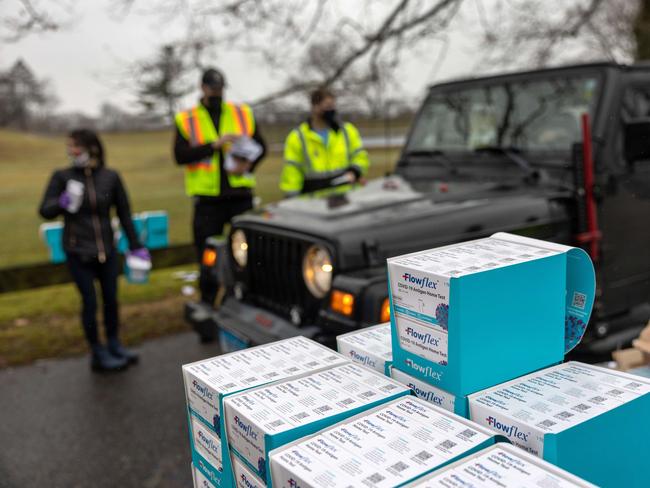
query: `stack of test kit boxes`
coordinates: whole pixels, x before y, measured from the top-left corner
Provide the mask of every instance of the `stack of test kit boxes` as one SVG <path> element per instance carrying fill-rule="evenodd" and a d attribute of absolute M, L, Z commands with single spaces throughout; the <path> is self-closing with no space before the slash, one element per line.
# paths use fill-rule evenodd
<path fill-rule="evenodd" d="M 224 399 L 230 395 L 273 382 L 349 363 L 347 359 L 331 350 L 302 336 L 270 344 L 228 354 L 182 366 L 188 412 L 190 439 L 194 468 L 200 472 L 202 476 L 218 488 L 225 488 L 233 486 L 232 469 L 228 447 L 224 440 L 226 430 L 222 413 Z"/>
<path fill-rule="evenodd" d="M 228 397 L 224 400 L 225 424 L 232 463 L 237 462 L 254 474 L 259 481 L 266 482 L 271 479 L 269 470 L 268 455 L 271 450 L 330 426 L 347 418 L 395 399 L 410 395 L 409 389 L 380 373 L 350 362 L 350 363 L 288 380 L 278 382 Z"/>
<path fill-rule="evenodd" d="M 422 396 L 429 396 L 437 405 L 468 417 L 468 395 L 563 361 L 565 353 L 578 343 L 588 322 L 595 294 L 595 276 L 592 261 L 583 250 L 538 240 L 498 232 L 491 237 L 387 259 L 391 306 L 392 362 L 391 376 L 408 384 L 416 384 Z"/>
<path fill-rule="evenodd" d="M 353 361 L 385 374 L 392 361 L 391 334 L 390 322 L 377 325 L 369 327 L 356 331 L 341 335 L 337 337 L 337 350 L 344 356 Z"/>

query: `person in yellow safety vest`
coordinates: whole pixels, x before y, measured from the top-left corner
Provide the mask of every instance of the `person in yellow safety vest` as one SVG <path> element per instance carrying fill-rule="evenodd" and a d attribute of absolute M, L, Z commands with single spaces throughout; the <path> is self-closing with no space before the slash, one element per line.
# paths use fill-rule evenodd
<path fill-rule="evenodd" d="M 356 127 L 349 122 L 339 123 L 336 111 L 336 102 L 334 94 L 328 88 L 320 88 L 311 93 L 311 117 L 289 133 L 285 141 L 284 162 L 280 179 L 280 188 L 287 197 L 331 188 L 344 189 L 349 188 L 351 184 L 362 182 L 368 171 L 369 161 L 367 152 L 363 147 L 362 139 Z"/>
<path fill-rule="evenodd" d="M 253 208 L 254 171 L 266 152 L 266 146 L 250 107 L 245 104 L 238 105 L 223 100 L 225 79 L 221 71 L 211 68 L 204 71 L 201 78 L 202 97 L 196 107 L 177 113 L 175 117 L 176 128 L 174 154 L 177 163 L 185 168 L 185 192 L 193 198 L 194 207 L 193 224 L 193 236 L 199 262 L 200 264 L 207 237 L 221 234 L 225 225 L 235 216 Z M 245 135 L 261 146 L 261 153 L 251 161 L 236 157 L 226 157 L 234 142 Z M 200 285 L 203 302 L 213 303 L 218 289 L 202 278 Z"/>

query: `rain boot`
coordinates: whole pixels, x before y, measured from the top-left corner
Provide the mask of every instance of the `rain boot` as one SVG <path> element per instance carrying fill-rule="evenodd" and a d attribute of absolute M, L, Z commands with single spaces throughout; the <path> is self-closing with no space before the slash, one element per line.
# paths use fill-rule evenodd
<path fill-rule="evenodd" d="M 108 351 L 113 357 L 126 360 L 128 364 L 135 364 L 138 362 L 139 358 L 138 354 L 133 351 L 129 349 L 124 347 L 120 342 L 118 338 L 108 338 Z"/>
<path fill-rule="evenodd" d="M 92 346 L 91 367 L 93 371 L 103 372 L 118 371 L 124 369 L 128 366 L 128 362 L 126 359 L 113 356 L 109 352 L 104 346 L 99 344 Z"/>

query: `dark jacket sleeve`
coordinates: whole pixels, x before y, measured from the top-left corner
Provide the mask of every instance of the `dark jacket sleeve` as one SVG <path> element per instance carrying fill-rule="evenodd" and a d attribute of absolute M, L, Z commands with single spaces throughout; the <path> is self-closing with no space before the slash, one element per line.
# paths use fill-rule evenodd
<path fill-rule="evenodd" d="M 53 219 L 62 214 L 64 211 L 59 205 L 58 201 L 59 197 L 65 188 L 65 182 L 60 172 L 56 171 L 52 175 L 45 191 L 39 210 L 41 216 L 46 219 Z"/>
<path fill-rule="evenodd" d="M 115 185 L 115 203 L 117 215 L 120 221 L 121 226 L 128 238 L 130 251 L 143 247 L 138 238 L 135 229 L 131 216 L 130 206 L 127 193 L 119 175 L 120 174 L 115 173 L 116 182 Z"/>
<path fill-rule="evenodd" d="M 341 170 L 329 172 L 325 175 L 305 176 L 303 186 L 301 193 L 310 193 L 319 190 L 340 186 L 349 183 L 347 182 L 337 182 L 336 180 L 341 177 L 351 169 L 347 168 Z"/>
<path fill-rule="evenodd" d="M 262 152 L 258 158 L 252 163 L 251 172 L 254 171 L 258 164 L 265 156 L 267 152 L 267 146 L 265 141 L 259 129 L 259 127 L 256 123 L 254 134 L 253 132 L 252 139 L 262 146 Z"/>
<path fill-rule="evenodd" d="M 184 165 L 198 162 L 213 155 L 214 151 L 210 143 L 198 146 L 191 146 L 188 140 L 184 138 L 176 126 L 174 146 L 174 154 L 177 165 Z"/>

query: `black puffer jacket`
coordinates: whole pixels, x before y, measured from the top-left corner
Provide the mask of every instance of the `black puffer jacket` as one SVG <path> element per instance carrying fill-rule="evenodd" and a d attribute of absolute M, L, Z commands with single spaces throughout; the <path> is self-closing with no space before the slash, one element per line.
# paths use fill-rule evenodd
<path fill-rule="evenodd" d="M 39 210 L 42 217 L 52 220 L 63 213 L 64 219 L 63 247 L 66 252 L 80 255 L 89 258 L 98 258 L 102 263 L 114 248 L 114 237 L 111 225 L 111 209 L 114 205 L 122 227 L 127 236 L 131 250 L 142 247 L 137 237 L 131 217 L 130 208 L 127 194 L 118 173 L 102 166 L 98 168 L 76 168 L 72 167 L 55 171 L 52 176 L 46 190 Z M 83 202 L 78 212 L 72 214 L 62 209 L 58 203 L 59 197 L 65 190 L 69 179 L 77 180 L 84 184 Z"/>

